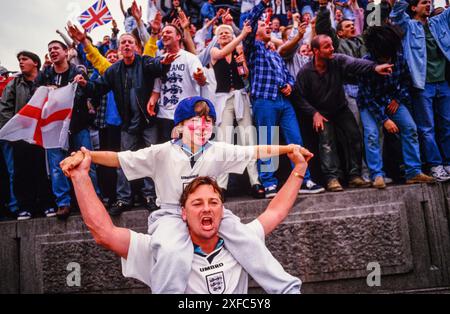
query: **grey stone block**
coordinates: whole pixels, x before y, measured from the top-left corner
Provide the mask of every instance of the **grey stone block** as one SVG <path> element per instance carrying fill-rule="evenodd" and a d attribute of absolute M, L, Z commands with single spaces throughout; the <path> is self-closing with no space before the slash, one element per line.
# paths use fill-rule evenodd
<path fill-rule="evenodd" d="M 291 216 L 288 221 L 279 227 L 269 238 L 267 243 L 273 254 L 283 265 L 287 271 L 298 276 L 305 282 L 310 282 L 367 277 L 367 265 L 372 262 L 379 262 L 383 274 L 395 274 L 408 272 L 412 270 L 412 258 L 404 204 L 399 202 L 381 205 L 357 207 L 346 209 L 337 209 Z"/>
<path fill-rule="evenodd" d="M 0 225 L 0 293 L 9 294 L 19 293 L 20 289 L 20 279 L 19 275 L 20 271 L 19 265 L 19 242 L 16 236 L 17 231 L 16 228 L 16 222 L 2 222 Z"/>

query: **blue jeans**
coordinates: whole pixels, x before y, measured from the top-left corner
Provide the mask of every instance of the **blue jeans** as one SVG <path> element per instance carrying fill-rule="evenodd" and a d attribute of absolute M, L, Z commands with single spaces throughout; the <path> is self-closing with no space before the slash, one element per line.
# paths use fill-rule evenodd
<path fill-rule="evenodd" d="M 446 81 L 438 83 L 426 83 L 424 90 L 415 89 L 412 96 L 413 108 L 413 116 L 417 126 L 421 146 L 424 160 L 430 167 L 441 165 L 450 165 L 450 89 L 449 85 Z"/>
<path fill-rule="evenodd" d="M 157 128 L 155 124 L 154 126 L 145 128 L 140 134 L 132 134 L 125 131 L 121 131 L 121 151 L 125 151 L 129 150 L 134 151 L 138 149 L 139 140 L 142 138 L 144 141 L 147 147 L 153 144 L 157 143 Z M 117 171 L 117 199 L 124 202 L 128 204 L 132 204 L 132 192 L 130 183 L 127 179 L 122 169 L 120 167 Z M 153 180 L 149 178 L 144 178 L 144 186 L 142 190 L 143 197 L 155 197 L 156 195 L 154 184 Z"/>
<path fill-rule="evenodd" d="M 52 185 L 52 189 L 56 199 L 56 203 L 58 207 L 66 206 L 70 206 L 71 200 L 70 192 L 71 188 L 69 180 L 63 173 L 59 165 L 62 160 L 68 156 L 68 152 L 60 148 L 46 149 L 47 159 Z M 85 129 L 76 134 L 70 135 L 70 145 L 72 150 L 78 150 L 83 146 L 89 150 L 93 149 L 92 148 L 89 131 Z M 95 169 L 95 165 L 91 163 L 90 176 L 97 194 L 100 195 L 100 191 L 98 187 Z"/>
<path fill-rule="evenodd" d="M 402 151 L 405 167 L 406 180 L 409 179 L 421 173 L 421 167 L 420 152 L 417 129 L 415 124 L 408 110 L 405 106 L 400 104 L 397 113 L 388 116 L 399 128 L 402 147 Z M 371 179 L 373 180 L 378 176 L 386 176 L 382 169 L 383 166 L 379 134 L 380 125 L 376 121 L 373 116 L 367 108 L 361 108 L 360 111 L 361 118 L 364 130 L 364 140 L 367 163 L 370 173 Z"/>
<path fill-rule="evenodd" d="M 302 139 L 296 115 L 291 103 L 284 96 L 280 95 L 274 100 L 256 99 L 253 104 L 253 114 L 258 136 L 258 145 L 270 145 L 275 142 L 275 145 L 279 143 L 278 134 L 271 131 L 277 132 L 276 128 L 272 130 L 272 127 L 279 127 L 281 129 L 284 139 L 287 144 L 296 144 L 303 145 Z M 261 183 L 266 187 L 274 185 L 278 185 L 278 181 L 274 174 L 277 169 L 278 164 L 274 158 L 269 158 L 264 160 L 258 159 L 258 169 L 260 176 Z M 305 182 L 310 179 L 310 173 L 308 169 L 305 174 Z"/>
<path fill-rule="evenodd" d="M 18 202 L 15 196 L 14 191 L 14 167 L 13 148 L 10 143 L 6 141 L 0 140 L 0 148 L 4 158 L 9 178 L 10 195 L 9 200 L 8 207 L 11 213 L 16 213 L 18 210 Z"/>

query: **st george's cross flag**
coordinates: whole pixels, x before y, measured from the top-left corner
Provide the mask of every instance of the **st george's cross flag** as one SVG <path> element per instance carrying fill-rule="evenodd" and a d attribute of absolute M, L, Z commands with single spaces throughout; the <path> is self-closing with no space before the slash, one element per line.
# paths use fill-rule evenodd
<path fill-rule="evenodd" d="M 52 89 L 48 87 L 42 87 L 38 88 L 28 103 L 10 120 L 0 130 L 0 139 L 10 141 L 14 141 L 23 140 L 29 143 L 38 145 L 47 149 L 54 148 L 60 148 L 67 149 L 68 145 L 68 135 L 75 94 L 77 84 L 70 84 L 66 86 L 58 89 Z"/>
<path fill-rule="evenodd" d="M 85 11 L 77 18 L 83 28 L 89 33 L 95 28 L 99 26 L 105 25 L 113 20 L 113 18 L 105 1 L 106 0 L 99 0 Z"/>

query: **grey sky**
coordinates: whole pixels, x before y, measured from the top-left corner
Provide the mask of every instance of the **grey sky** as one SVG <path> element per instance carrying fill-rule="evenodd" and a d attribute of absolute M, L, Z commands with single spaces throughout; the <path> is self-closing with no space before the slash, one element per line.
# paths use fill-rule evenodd
<path fill-rule="evenodd" d="M 75 21 L 77 16 L 98 0 L 0 0 L 0 64 L 10 70 L 18 70 L 18 64 L 16 58 L 16 54 L 22 50 L 28 50 L 37 53 L 43 61 L 46 50 L 46 44 L 53 39 L 61 39 L 56 33 L 56 29 L 64 30 L 64 27 L 68 19 Z M 106 0 L 108 6 L 113 16 L 117 21 L 119 28 L 123 31 L 123 16 L 120 10 L 119 0 Z M 104 34 L 110 34 L 111 24 L 97 28 L 90 34 L 95 41 L 101 40 Z M 145 14 L 145 0 L 137 0 L 138 4 L 142 5 Z M 125 7 L 130 7 L 132 0 L 124 0 Z"/>

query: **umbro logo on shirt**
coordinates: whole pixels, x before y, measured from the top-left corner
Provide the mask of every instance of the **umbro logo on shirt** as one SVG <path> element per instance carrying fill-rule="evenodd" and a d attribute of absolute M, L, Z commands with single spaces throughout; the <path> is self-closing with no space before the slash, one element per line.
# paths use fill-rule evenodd
<path fill-rule="evenodd" d="M 194 179 L 198 177 L 198 173 L 197 175 L 185 176 L 181 176 L 182 181 L 183 180 L 187 180 Z"/>
<path fill-rule="evenodd" d="M 219 264 L 209 266 L 200 268 L 200 272 L 204 272 L 209 270 L 219 268 L 224 266 L 224 264 L 223 263 L 219 263 Z"/>

